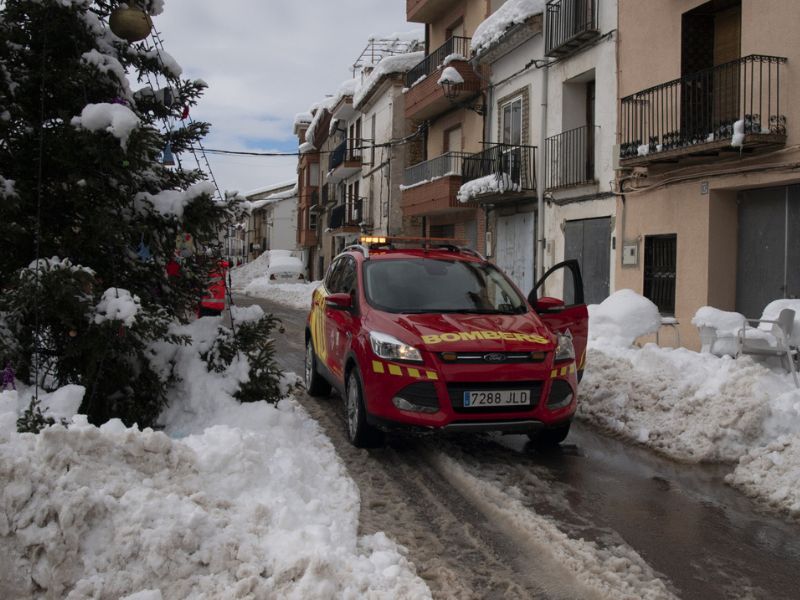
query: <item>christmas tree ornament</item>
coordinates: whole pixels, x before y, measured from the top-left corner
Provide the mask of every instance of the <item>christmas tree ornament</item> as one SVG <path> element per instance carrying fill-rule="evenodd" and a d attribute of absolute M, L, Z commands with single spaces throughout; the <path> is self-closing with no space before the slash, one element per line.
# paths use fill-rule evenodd
<path fill-rule="evenodd" d="M 139 7 L 134 5 L 133 7 L 118 7 L 111 14 L 109 20 L 109 25 L 113 33 L 119 37 L 126 40 L 131 43 L 145 39 L 150 33 L 152 26 L 152 22 L 148 13 Z"/>
<path fill-rule="evenodd" d="M 162 155 L 162 164 L 165 166 L 174 166 L 175 164 L 174 156 L 171 149 L 171 143 L 167 142 Z"/>
<path fill-rule="evenodd" d="M 189 105 L 187 104 L 183 106 L 183 112 L 182 110 L 181 120 L 184 120 L 189 117 Z"/>
<path fill-rule="evenodd" d="M 15 372 L 10 363 L 8 363 L 2 373 L 2 391 L 10 389 L 15 390 Z"/>
<path fill-rule="evenodd" d="M 148 245 L 145 244 L 143 234 L 142 234 L 139 245 L 137 249 L 137 256 L 142 262 L 146 262 L 152 259 L 152 254 Z"/>

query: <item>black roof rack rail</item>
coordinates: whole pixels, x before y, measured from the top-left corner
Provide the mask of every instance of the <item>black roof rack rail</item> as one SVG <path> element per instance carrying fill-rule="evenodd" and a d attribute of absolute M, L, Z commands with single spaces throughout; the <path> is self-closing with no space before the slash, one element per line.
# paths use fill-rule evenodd
<path fill-rule="evenodd" d="M 365 246 L 358 244 L 353 244 L 344 248 L 341 252 L 354 251 L 360 251 L 364 255 L 365 259 L 369 257 L 369 249 Z"/>

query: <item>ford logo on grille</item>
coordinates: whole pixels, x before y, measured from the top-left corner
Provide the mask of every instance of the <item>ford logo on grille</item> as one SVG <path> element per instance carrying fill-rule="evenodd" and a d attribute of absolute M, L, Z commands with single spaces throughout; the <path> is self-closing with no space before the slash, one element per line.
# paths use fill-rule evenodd
<path fill-rule="evenodd" d="M 488 353 L 490 354 L 485 354 L 483 358 L 487 362 L 501 362 L 505 359 L 505 355 L 501 353 Z"/>

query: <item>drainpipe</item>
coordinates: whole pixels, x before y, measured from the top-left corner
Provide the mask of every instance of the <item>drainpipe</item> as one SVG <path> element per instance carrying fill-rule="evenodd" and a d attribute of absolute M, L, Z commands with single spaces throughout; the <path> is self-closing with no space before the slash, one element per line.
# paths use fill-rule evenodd
<path fill-rule="evenodd" d="M 544 223 L 544 184 L 545 162 L 544 152 L 547 126 L 548 87 L 549 73 L 549 60 L 542 69 L 543 75 L 542 87 L 541 114 L 539 145 L 539 149 L 537 181 L 537 194 L 538 198 L 537 207 L 537 218 L 536 222 L 537 234 L 536 259 L 536 282 L 540 279 L 544 273 L 544 254 L 545 246 Z"/>

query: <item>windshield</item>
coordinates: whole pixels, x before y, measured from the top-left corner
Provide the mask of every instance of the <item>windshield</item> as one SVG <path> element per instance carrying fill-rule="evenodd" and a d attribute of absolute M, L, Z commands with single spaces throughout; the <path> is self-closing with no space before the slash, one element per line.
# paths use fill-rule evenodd
<path fill-rule="evenodd" d="M 409 313 L 446 312 L 515 314 L 527 312 L 525 301 L 500 271 L 490 264 L 466 261 L 420 258 L 369 261 L 364 264 L 365 295 L 371 306 L 388 312 Z"/>

